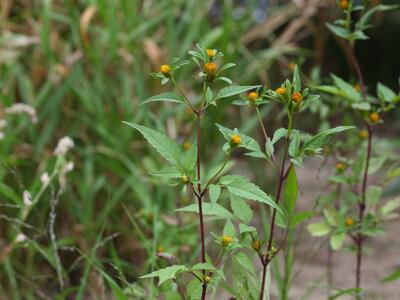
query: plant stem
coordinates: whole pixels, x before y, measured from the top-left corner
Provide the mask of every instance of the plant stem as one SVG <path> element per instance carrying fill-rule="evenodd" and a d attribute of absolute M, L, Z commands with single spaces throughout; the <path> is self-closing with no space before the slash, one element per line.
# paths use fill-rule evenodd
<path fill-rule="evenodd" d="M 197 115 L 197 174 L 198 186 L 197 184 L 198 191 L 197 196 L 199 212 L 199 219 L 200 227 L 199 225 L 201 244 L 201 262 L 204 263 L 206 262 L 205 253 L 205 245 L 204 224 L 203 220 L 202 201 L 202 196 L 203 198 L 201 183 L 201 172 L 200 168 L 201 162 L 200 152 L 201 140 L 201 112 L 198 112 Z M 206 291 L 207 285 L 203 282 L 202 289 L 202 300 L 206 299 Z M 204 277 L 207 275 L 204 269 L 202 272 Z"/>
<path fill-rule="evenodd" d="M 278 177 L 279 179 L 276 195 L 276 203 L 278 204 L 280 200 L 281 195 L 284 182 L 286 178 L 285 175 L 285 166 L 287 155 L 289 143 L 292 124 L 292 116 L 289 112 L 288 117 L 288 131 L 286 139 L 286 143 L 282 160 L 281 166 Z M 267 255 L 271 252 L 273 240 L 275 226 L 276 210 L 277 209 L 273 208 L 271 220 L 270 225 L 270 231 L 267 247 Z M 269 259 L 268 256 L 264 256 L 264 259 L 262 260 L 263 268 L 263 276 L 260 293 L 260 300 L 263 300 L 264 295 L 265 283 L 265 277 L 266 269 L 269 263 Z"/>
<path fill-rule="evenodd" d="M 365 167 L 364 172 L 362 187 L 361 201 L 359 203 L 359 222 L 360 226 L 362 226 L 366 204 L 366 195 L 368 179 L 368 172 L 372 146 L 372 128 L 369 124 L 367 125 L 368 135 L 367 154 Z M 360 288 L 361 284 L 361 270 L 363 246 L 364 235 L 359 231 L 356 238 L 357 253 L 356 276 L 356 288 Z M 360 295 L 358 294 L 356 299 L 360 299 Z"/>

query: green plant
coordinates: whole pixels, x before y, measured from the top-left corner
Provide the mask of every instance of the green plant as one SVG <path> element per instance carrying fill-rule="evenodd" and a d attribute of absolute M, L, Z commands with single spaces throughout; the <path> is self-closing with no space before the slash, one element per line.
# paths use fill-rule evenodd
<path fill-rule="evenodd" d="M 309 95 L 308 89 L 302 90 L 299 72 L 296 65 L 292 82 L 287 80 L 275 91 L 265 89 L 261 86 L 233 86 L 231 79 L 221 76 L 221 72 L 228 68 L 233 67 L 234 63 L 228 63 L 219 68 L 216 62 L 223 54 L 215 49 L 205 49 L 198 45 L 198 51 L 188 51 L 193 61 L 199 68 L 202 85 L 201 97 L 190 99 L 175 79 L 177 70 L 191 62 L 175 58 L 170 65 L 162 65 L 159 72 L 151 74 L 165 84 L 170 81 L 179 93 L 168 92 L 146 99 L 141 103 L 160 102 L 176 102 L 188 106 L 196 116 L 197 138 L 190 148 L 182 153 L 177 144 L 165 135 L 146 127 L 131 122 L 124 122 L 139 131 L 155 150 L 170 163 L 169 167 L 153 174 L 169 179 L 169 185 L 181 185 L 185 188 L 189 186 L 197 200 L 197 205 L 191 205 L 177 210 L 196 212 L 199 218 L 200 262 L 192 267 L 185 265 L 172 265 L 141 277 L 159 277 L 159 285 L 169 279 L 175 279 L 178 273 L 191 273 L 201 287 L 201 299 L 205 299 L 208 287 L 226 279 L 222 268 L 218 269 L 221 255 L 228 254 L 231 260 L 238 261 L 231 266 L 239 271 L 239 277 L 233 276 L 233 285 L 231 292 L 234 296 L 245 299 L 263 298 L 268 289 L 266 285 L 267 267 L 281 249 L 290 230 L 312 215 L 308 212 L 296 213 L 295 208 L 297 197 L 297 182 L 295 166 L 302 166 L 304 157 L 317 155 L 322 152 L 322 147 L 331 136 L 352 128 L 343 126 L 325 130 L 313 136 L 301 134 L 299 130 L 293 128 L 293 119 L 296 113 L 304 111 L 311 101 L 317 100 L 317 96 Z M 232 130 L 217 124 L 219 130 L 227 141 L 223 147 L 225 158 L 221 166 L 205 180 L 201 178 L 201 149 L 202 141 L 201 120 L 210 106 L 217 106 L 223 99 L 249 92 L 247 96 L 233 102 L 239 105 L 246 104 L 255 108 L 265 139 L 265 150 L 261 148 L 256 140 L 240 132 L 236 129 Z M 262 159 L 274 166 L 274 148 L 280 140 L 284 140 L 284 149 L 277 173 L 278 183 L 275 199 L 264 192 L 245 177 L 237 175 L 226 175 L 219 178 L 230 159 L 234 150 L 243 148 L 248 156 Z M 267 104 L 270 99 L 283 105 L 288 119 L 288 126 L 275 131 L 271 140 L 267 135 L 259 109 L 260 105 Z M 212 214 L 227 220 L 221 236 L 215 235 L 216 243 L 221 245 L 222 249 L 216 260 L 207 257 L 205 240 L 204 215 Z M 253 213 L 245 200 L 254 200 L 272 208 L 268 236 L 264 241 L 256 228 L 250 225 Z M 248 265 L 251 260 L 239 248 L 251 248 L 259 258 L 263 269 L 259 294 L 255 296 L 254 284 L 257 280 L 254 276 L 253 268 Z M 230 196 L 233 216 L 239 223 L 240 237 L 239 240 L 229 212 L 218 204 L 222 189 L 226 189 Z M 280 244 L 276 246 L 274 237 L 276 224 L 285 228 L 286 234 Z M 230 85 L 215 91 L 217 81 L 221 81 Z M 195 299 L 197 291 L 186 296 Z M 210 202 L 205 202 L 205 197 L 208 193 Z M 285 201 L 280 203 L 282 193 Z M 291 163 L 286 167 L 287 159 Z"/>
<path fill-rule="evenodd" d="M 339 77 L 332 74 L 333 85 L 325 85 L 317 87 L 317 90 L 334 95 L 342 100 L 343 105 L 357 116 L 357 120 L 353 124 L 360 127 L 359 136 L 350 138 L 342 147 L 338 147 L 337 151 L 345 156 L 339 156 L 335 174 L 330 177 L 330 181 L 338 187 L 321 200 L 320 204 L 324 217 L 324 221 L 308 225 L 308 229 L 312 235 L 319 236 L 329 235 L 331 248 L 335 250 L 341 249 L 346 236 L 350 238 L 354 245 L 356 254 L 355 285 L 358 300 L 361 296 L 361 273 L 364 241 L 369 237 L 382 232 L 381 223 L 396 217 L 391 213 L 400 206 L 399 198 L 390 199 L 383 203 L 383 187 L 397 176 L 392 174 L 396 167 L 396 158 L 395 153 L 379 151 L 378 141 L 373 140 L 374 128 L 382 124 L 384 115 L 391 110 L 395 109 L 400 100 L 400 95 L 381 83 L 377 83 L 376 96 L 370 95 L 365 84 L 362 71 L 354 52 L 354 45 L 357 40 L 369 39 L 365 32 L 370 26 L 369 21 L 374 13 L 393 9 L 398 6 L 380 5 L 369 8 L 364 5 L 355 5 L 353 1 L 342 0 L 337 2 L 345 15 L 345 19 L 336 20 L 334 24 L 327 24 L 330 30 L 338 37 L 345 40 L 344 49 L 349 56 L 357 78 L 357 82 L 355 86 Z M 379 185 L 368 185 L 368 176 L 381 170 L 385 163 L 389 167 L 384 178 Z M 354 158 L 349 150 L 360 143 L 364 143 Z M 351 15 L 360 11 L 360 18 L 353 22 Z"/>

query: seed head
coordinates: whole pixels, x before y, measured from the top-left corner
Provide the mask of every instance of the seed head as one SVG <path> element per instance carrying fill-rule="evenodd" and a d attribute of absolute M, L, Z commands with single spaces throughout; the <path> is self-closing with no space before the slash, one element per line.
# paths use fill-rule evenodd
<path fill-rule="evenodd" d="M 169 76 L 171 73 L 171 69 L 169 65 L 167 64 L 163 64 L 162 66 L 161 64 L 160 71 L 160 72 L 166 76 Z"/>
<path fill-rule="evenodd" d="M 187 175 L 183 174 L 181 177 L 181 181 L 185 184 L 189 183 L 189 177 Z"/>
<path fill-rule="evenodd" d="M 369 135 L 367 130 L 363 129 L 365 130 L 360 130 L 359 132 L 359 136 L 361 139 L 365 139 L 368 138 L 368 134 Z"/>
<path fill-rule="evenodd" d="M 348 1 L 349 0 L 340 0 L 339 5 L 339 6 L 341 10 L 345 10 L 347 9 L 349 4 Z"/>
<path fill-rule="evenodd" d="M 259 96 L 257 92 L 251 92 L 247 95 L 247 99 L 252 102 L 255 102 Z"/>
<path fill-rule="evenodd" d="M 345 222 L 346 226 L 351 227 L 354 223 L 353 219 L 351 217 L 347 217 L 345 220 Z"/>
<path fill-rule="evenodd" d="M 261 247 L 261 245 L 260 241 L 256 240 L 257 241 L 252 242 L 252 246 L 253 250 L 255 250 L 256 252 L 260 252 L 259 251 Z"/>
<path fill-rule="evenodd" d="M 209 58 L 214 58 L 217 53 L 217 50 L 215 49 L 206 49 L 206 53 Z"/>
<path fill-rule="evenodd" d="M 336 169 L 338 172 L 342 172 L 344 171 L 346 167 L 345 164 L 341 162 L 337 162 L 336 165 Z"/>
<path fill-rule="evenodd" d="M 302 96 L 299 92 L 295 92 L 294 94 L 293 92 L 291 99 L 292 97 L 292 101 L 298 104 L 302 101 Z"/>
<path fill-rule="evenodd" d="M 235 134 L 231 136 L 231 145 L 234 147 L 238 146 L 241 142 L 241 137 L 237 134 Z"/>
<path fill-rule="evenodd" d="M 281 87 L 280 87 L 276 89 L 275 92 L 280 95 L 284 95 L 286 92 L 285 88 Z"/>
<path fill-rule="evenodd" d="M 222 245 L 224 246 L 228 246 L 232 241 L 232 237 L 225 235 L 223 235 L 221 239 Z"/>
<path fill-rule="evenodd" d="M 209 284 L 211 281 L 211 277 L 206 275 L 204 276 L 203 277 L 203 281 L 205 284 Z"/>
<path fill-rule="evenodd" d="M 373 123 L 378 123 L 380 119 L 380 117 L 378 113 L 374 112 L 372 112 L 369 116 L 369 120 Z"/>
<path fill-rule="evenodd" d="M 212 62 L 209 62 L 204 65 L 204 74 L 205 72 L 208 76 L 212 77 L 215 76 L 215 75 L 217 71 L 217 66 L 216 64 Z"/>

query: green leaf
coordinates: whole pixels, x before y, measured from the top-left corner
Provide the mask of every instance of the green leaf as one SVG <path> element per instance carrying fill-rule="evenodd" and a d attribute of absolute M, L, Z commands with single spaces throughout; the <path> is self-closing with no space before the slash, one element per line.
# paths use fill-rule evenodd
<path fill-rule="evenodd" d="M 299 71 L 298 65 L 296 64 L 294 69 L 293 78 L 293 84 L 294 88 L 293 92 L 300 92 L 301 88 L 301 81 Z"/>
<path fill-rule="evenodd" d="M 211 203 L 203 202 L 202 205 L 203 214 L 205 215 L 214 216 L 224 219 L 233 219 L 234 217 L 231 213 L 222 206 L 215 202 L 212 206 Z M 191 205 L 181 208 L 174 210 L 176 211 L 191 212 L 198 213 L 199 211 L 198 204 L 191 204 Z"/>
<path fill-rule="evenodd" d="M 326 23 L 327 27 L 336 35 L 339 37 L 346 39 L 350 38 L 349 37 L 349 34 L 347 30 L 346 29 L 336 25 L 331 25 L 333 24 Z"/>
<path fill-rule="evenodd" d="M 140 105 L 143 105 L 152 102 L 168 102 L 183 103 L 185 104 L 183 97 L 175 93 L 171 92 L 167 92 L 157 95 L 153 96 L 141 102 Z"/>
<path fill-rule="evenodd" d="M 272 141 L 271 142 L 273 146 L 278 140 L 279 140 L 283 137 L 286 136 L 287 133 L 287 129 L 285 128 L 280 128 L 276 130 L 273 135 Z"/>
<path fill-rule="evenodd" d="M 223 235 L 229 236 L 233 238 L 236 237 L 236 231 L 234 226 L 230 220 L 227 220 L 224 227 L 223 231 Z"/>
<path fill-rule="evenodd" d="M 291 227 L 295 227 L 299 224 L 310 218 L 314 215 L 314 212 L 310 211 L 304 211 L 302 212 L 297 213 L 292 217 L 291 222 Z"/>
<path fill-rule="evenodd" d="M 293 130 L 292 132 L 291 139 L 288 151 L 290 156 L 292 157 L 296 157 L 298 153 L 298 151 L 300 144 L 300 135 L 298 130 Z"/>
<path fill-rule="evenodd" d="M 165 300 L 183 300 L 181 296 L 178 292 L 173 291 L 169 291 L 164 294 Z"/>
<path fill-rule="evenodd" d="M 386 102 L 392 102 L 392 100 L 396 98 L 396 94 L 388 87 L 387 86 L 382 84 L 383 83 L 378 83 L 377 85 L 377 89 L 378 97 L 382 100 Z"/>
<path fill-rule="evenodd" d="M 374 205 L 378 203 L 381 198 L 382 194 L 382 187 L 370 185 L 371 186 L 368 186 L 366 193 L 366 200 L 369 206 L 370 205 Z"/>
<path fill-rule="evenodd" d="M 246 202 L 247 201 L 239 197 L 236 197 L 232 195 L 231 198 L 231 207 L 234 215 L 241 220 L 247 224 L 251 222 L 253 215 L 253 213 L 250 207 Z"/>
<path fill-rule="evenodd" d="M 361 99 L 360 93 L 354 88 L 354 86 L 346 82 L 346 81 L 339 77 L 333 74 L 331 74 L 331 76 L 333 79 L 335 84 L 338 88 L 344 92 L 346 98 L 352 102 L 359 102 Z"/>
<path fill-rule="evenodd" d="M 102 276 L 105 278 L 111 289 L 112 293 L 112 294 L 116 300 L 128 300 L 128 298 L 126 297 L 124 292 L 114 280 L 104 272 L 102 270 L 101 272 Z"/>
<path fill-rule="evenodd" d="M 292 165 L 289 172 L 287 179 L 285 180 L 285 184 L 283 193 L 284 201 L 288 214 L 291 215 L 293 214 L 295 209 L 296 203 L 298 196 L 298 184 L 297 177 L 295 169 L 296 168 Z"/>
<path fill-rule="evenodd" d="M 330 226 L 338 226 L 339 220 L 339 216 L 337 211 L 335 207 L 331 205 L 327 204 L 323 209 L 323 213 L 327 222 Z"/>
<path fill-rule="evenodd" d="M 255 275 L 255 270 L 252 262 L 246 254 L 242 252 L 238 252 L 234 257 L 235 260 L 245 269 L 253 275 Z"/>
<path fill-rule="evenodd" d="M 337 299 L 342 296 L 345 295 L 350 295 L 357 296 L 361 292 L 361 288 L 350 288 L 348 289 L 342 290 L 333 295 L 328 298 L 328 300 L 332 300 Z"/>
<path fill-rule="evenodd" d="M 194 270 L 204 270 L 215 271 L 216 269 L 217 268 L 210 263 L 198 263 L 196 264 L 192 267 L 189 269 Z"/>
<path fill-rule="evenodd" d="M 304 150 L 309 149 L 317 149 L 323 146 L 328 140 L 332 135 L 355 128 L 354 126 L 339 126 L 337 127 L 325 130 L 312 137 L 309 138 L 304 141 L 303 148 Z"/>
<path fill-rule="evenodd" d="M 186 266 L 182 265 L 173 265 L 168 267 L 167 267 L 153 272 L 149 274 L 139 277 L 140 278 L 146 278 L 159 277 L 159 281 L 158 285 L 160 285 L 164 282 L 171 279 L 175 279 L 177 278 L 175 276 L 179 273 L 184 272 L 188 270 Z"/>
<path fill-rule="evenodd" d="M 220 195 L 221 189 L 222 188 L 218 185 L 211 184 L 209 187 L 209 196 L 211 204 L 211 208 L 216 202 L 217 204 L 218 199 Z"/>
<path fill-rule="evenodd" d="M 381 4 L 375 6 L 371 9 L 366 12 L 360 19 L 356 24 L 357 28 L 364 29 L 367 25 L 374 13 L 381 11 L 392 10 L 398 8 L 398 6 L 396 5 L 385 5 Z"/>
<path fill-rule="evenodd" d="M 226 186 L 229 192 L 234 195 L 240 197 L 264 203 L 271 206 L 276 209 L 279 213 L 283 213 L 282 212 L 278 205 L 274 202 L 272 198 L 260 189 L 259 187 L 252 183 L 246 178 L 242 176 L 234 175 L 228 175 L 220 178 L 220 184 Z"/>
<path fill-rule="evenodd" d="M 382 215 L 386 215 L 399 208 L 400 206 L 400 197 L 398 197 L 396 198 L 391 200 L 386 202 L 386 203 L 381 209 L 381 211 Z"/>
<path fill-rule="evenodd" d="M 332 249 L 336 251 L 341 249 L 345 238 L 345 233 L 343 232 L 344 233 L 339 233 L 335 234 L 330 237 L 330 245 Z"/>
<path fill-rule="evenodd" d="M 241 234 L 249 232 L 257 232 L 257 229 L 255 227 L 246 225 L 247 224 L 240 223 L 239 226 L 239 230 L 240 234 Z"/>
<path fill-rule="evenodd" d="M 179 172 L 176 168 L 170 167 L 168 168 L 166 168 L 159 171 L 151 172 L 150 175 L 157 176 L 165 178 L 174 179 L 181 178 L 181 172 Z"/>
<path fill-rule="evenodd" d="M 382 279 L 382 282 L 389 282 L 397 280 L 400 280 L 400 270 L 399 270 L 397 271 L 396 271 L 390 274 Z"/>
<path fill-rule="evenodd" d="M 316 236 L 323 236 L 329 233 L 331 229 L 329 225 L 327 223 L 323 222 L 315 222 L 317 223 L 312 223 L 307 226 L 307 229 L 311 235 Z"/>
<path fill-rule="evenodd" d="M 195 167 L 197 162 L 197 146 L 196 144 L 192 144 L 190 148 L 185 151 L 183 155 L 182 162 L 183 167 L 187 172 L 191 172 Z"/>
<path fill-rule="evenodd" d="M 174 165 L 178 165 L 180 158 L 181 153 L 179 148 L 177 144 L 165 135 L 147 127 L 139 125 L 135 123 L 127 122 L 124 121 L 123 123 L 134 128 L 138 130 L 149 143 L 150 145 L 154 147 L 156 151 L 168 161 Z"/>
<path fill-rule="evenodd" d="M 225 98 L 240 94 L 250 90 L 256 89 L 260 87 L 262 85 L 258 85 L 256 86 L 232 86 L 226 87 L 220 90 L 214 100 Z"/>

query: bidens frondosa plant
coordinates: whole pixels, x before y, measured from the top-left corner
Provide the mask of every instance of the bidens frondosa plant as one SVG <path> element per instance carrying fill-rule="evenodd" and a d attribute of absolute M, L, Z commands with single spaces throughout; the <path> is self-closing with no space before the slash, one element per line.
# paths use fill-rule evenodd
<path fill-rule="evenodd" d="M 332 191 L 319 200 L 319 206 L 323 216 L 323 220 L 309 225 L 308 230 L 314 236 L 329 236 L 330 245 L 333 250 L 339 250 L 346 244 L 345 240 L 349 240 L 349 248 L 355 252 L 355 280 L 354 289 L 350 289 L 348 293 L 355 293 L 357 299 L 361 299 L 363 295 L 361 287 L 362 264 L 365 240 L 383 231 L 382 225 L 384 221 L 391 220 L 398 217 L 394 212 L 400 205 L 400 198 L 384 199 L 384 187 L 390 183 L 396 176 L 396 166 L 398 159 L 393 151 L 382 151 L 387 143 L 373 138 L 374 129 L 384 123 L 384 115 L 397 107 L 400 101 L 400 95 L 381 83 L 377 84 L 375 96 L 365 84 L 362 70 L 355 54 L 354 47 L 356 41 L 368 39 L 365 31 L 372 26 L 369 23 L 373 14 L 379 11 L 384 11 L 396 8 L 396 6 L 380 5 L 369 7 L 362 5 L 356 5 L 356 1 L 348 1 L 340 0 L 337 4 L 344 14 L 344 18 L 336 20 L 334 24 L 327 24 L 330 30 L 339 38 L 344 39 L 344 49 L 350 59 L 351 65 L 355 71 L 356 83 L 352 83 L 332 74 L 333 85 L 318 86 L 317 90 L 333 95 L 332 101 L 337 100 L 344 111 L 343 117 L 353 121 L 355 126 L 360 127 L 358 136 L 353 135 L 335 149 L 339 160 L 336 165 L 336 169 L 330 179 L 333 187 Z M 382 174 L 381 179 L 373 185 L 369 185 L 369 176 L 378 172 Z M 358 21 L 352 18 L 353 14 L 359 16 Z M 332 286 L 332 281 L 327 283 Z"/>
<path fill-rule="evenodd" d="M 286 80 L 277 90 L 266 89 L 262 86 L 244 86 L 232 85 L 232 80 L 223 76 L 225 70 L 235 65 L 231 63 L 222 64 L 223 53 L 215 49 L 205 49 L 198 45 L 197 50 L 188 52 L 193 62 L 198 67 L 201 86 L 199 95 L 189 97 L 176 79 L 176 72 L 191 61 L 175 58 L 171 62 L 160 67 L 160 71 L 152 76 L 161 79 L 161 84 L 172 83 L 176 92 L 166 92 L 147 99 L 141 103 L 159 102 L 164 101 L 177 103 L 187 106 L 196 117 L 194 137 L 193 143 L 186 143 L 183 151 L 179 145 L 163 133 L 135 123 L 124 122 L 139 131 L 154 149 L 168 162 L 169 166 L 151 175 L 167 178 L 170 185 L 190 190 L 196 203 L 177 209 L 178 212 L 189 212 L 198 214 L 199 238 L 198 250 L 200 254 L 199 262 L 178 263 L 174 260 L 169 260 L 170 265 L 146 275 L 141 278 L 159 277 L 160 290 L 155 294 L 164 293 L 173 294 L 184 299 L 206 299 L 207 293 L 223 287 L 235 299 L 263 299 L 270 287 L 266 283 L 268 265 L 280 251 L 296 226 L 309 217 L 310 213 L 296 212 L 297 188 L 296 167 L 302 166 L 304 157 L 317 155 L 322 151 L 322 147 L 332 135 L 353 128 L 351 127 L 339 127 L 323 131 L 314 136 L 302 133 L 292 127 L 295 116 L 305 110 L 311 101 L 315 101 L 318 97 L 310 94 L 308 89 L 302 89 L 299 71 L 295 66 L 293 81 Z M 224 159 L 218 167 L 210 168 L 202 160 L 201 147 L 217 148 L 206 139 L 202 139 L 202 120 L 207 117 L 208 109 L 224 100 L 233 97 L 241 98 L 232 103 L 250 106 L 257 113 L 264 136 L 263 147 L 253 138 L 244 134 L 237 129 L 230 129 L 219 124 L 216 125 L 226 141 L 222 148 Z M 241 175 L 225 175 L 226 169 L 232 159 L 232 154 L 239 149 L 247 156 L 265 161 L 268 168 L 272 166 L 277 173 L 278 182 L 276 195 L 269 195 L 245 177 Z M 287 126 L 277 129 L 269 138 L 259 110 L 259 106 L 267 104 L 271 101 L 278 102 L 286 112 Z M 248 201 L 254 201 L 269 211 L 270 226 L 268 232 L 261 232 L 253 225 L 253 211 Z M 206 244 L 207 233 L 205 215 L 225 219 L 225 227 L 212 234 L 215 245 Z M 261 279 L 257 274 L 252 262 L 255 256 L 259 258 L 262 268 Z M 284 232 L 279 241 L 276 237 L 276 226 L 283 228 Z M 221 204 L 230 202 L 231 211 Z M 278 152 L 278 143 L 283 143 L 283 150 Z M 217 255 L 207 249 L 217 247 Z M 213 170 L 206 176 L 202 175 L 208 168 Z M 281 159 L 277 157 L 281 152 Z"/>

